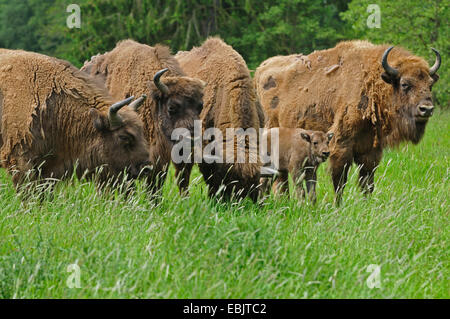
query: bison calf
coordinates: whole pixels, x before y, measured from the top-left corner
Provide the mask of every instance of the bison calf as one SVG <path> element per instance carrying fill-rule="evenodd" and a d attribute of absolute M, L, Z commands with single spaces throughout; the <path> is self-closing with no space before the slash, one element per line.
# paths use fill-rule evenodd
<path fill-rule="evenodd" d="M 320 131 L 313 131 L 301 129 L 289 128 L 273 128 L 265 131 L 262 138 L 267 141 L 267 149 L 272 149 L 272 144 L 276 141 L 272 139 L 275 133 L 274 130 L 278 130 L 279 150 L 279 157 L 278 164 L 275 164 L 275 168 L 279 173 L 273 178 L 269 178 L 265 177 L 261 178 L 261 194 L 269 191 L 270 184 L 274 182 L 272 186 L 274 192 L 280 191 L 285 194 L 289 190 L 288 177 L 290 172 L 296 187 L 297 193 L 300 198 L 305 196 L 305 192 L 303 186 L 303 181 L 306 180 L 306 187 L 311 201 L 315 202 L 316 198 L 315 187 L 317 179 L 316 174 L 318 166 L 327 159 L 330 153 L 329 148 L 329 143 L 334 134 L 330 133 L 327 134 Z M 275 154 L 271 154 L 273 159 Z"/>
<path fill-rule="evenodd" d="M 142 97 L 132 103 L 133 97 L 114 103 L 105 89 L 90 78 L 67 62 L 39 54 L 24 51 L 2 50 L 0 54 L 0 157 L 2 166 L 11 171 L 17 171 L 13 178 L 14 185 L 21 184 L 31 169 L 30 179 L 52 178 L 61 179 L 74 173 L 79 177 L 87 173 L 87 177 L 91 177 L 98 167 L 102 167 L 101 173 L 97 177 L 101 183 L 119 176 L 125 171 L 130 178 L 137 178 L 149 161 L 148 147 L 143 132 L 143 124 L 135 111 L 146 97 Z M 39 175 L 33 174 L 39 169 Z"/>

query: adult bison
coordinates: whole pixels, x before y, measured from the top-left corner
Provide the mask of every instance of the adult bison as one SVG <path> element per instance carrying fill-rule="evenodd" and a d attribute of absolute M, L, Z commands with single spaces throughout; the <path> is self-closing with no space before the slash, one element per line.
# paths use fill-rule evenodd
<path fill-rule="evenodd" d="M 159 45 L 153 47 L 130 40 L 125 40 L 118 43 L 112 51 L 92 57 L 90 61 L 85 63 L 82 70 L 104 81 L 112 96 L 117 99 L 122 99 L 132 95 L 149 94 L 150 98 L 145 101 L 139 112 L 141 118 L 144 123 L 144 133 L 150 148 L 150 156 L 154 174 L 149 178 L 154 190 L 158 190 L 164 182 L 167 170 L 171 160 L 171 150 L 175 142 L 171 137 L 173 130 L 177 128 L 186 128 L 193 132 L 194 120 L 198 119 L 203 106 L 202 101 L 204 83 L 197 79 L 187 77 L 167 47 Z M 189 181 L 189 174 L 192 164 L 183 164 L 175 164 L 180 191 L 186 191 Z"/>
<path fill-rule="evenodd" d="M 339 201 L 346 181 L 349 168 L 353 162 L 360 166 L 359 179 L 360 185 L 365 192 L 373 192 L 374 172 L 381 159 L 384 146 L 396 146 L 403 141 L 419 142 L 424 133 L 426 125 L 433 112 L 431 89 L 439 77 L 436 73 L 442 61 L 437 50 L 433 49 L 436 55 L 436 63 L 430 68 L 425 60 L 399 47 L 393 48 L 386 45 L 374 45 L 366 41 L 346 41 L 338 44 L 335 48 L 314 52 L 307 56 L 300 55 L 279 56 L 268 59 L 259 66 L 255 74 L 255 79 L 258 96 L 268 117 L 267 127 L 283 126 L 334 132 L 335 137 L 331 147 L 331 170 L 334 187 Z"/>
<path fill-rule="evenodd" d="M 204 107 L 201 116 L 203 132 L 210 128 L 218 128 L 221 132 L 222 138 L 214 135 L 214 142 L 223 145 L 222 162 L 217 161 L 210 163 L 203 161 L 199 164 L 199 168 L 209 188 L 210 196 L 216 195 L 219 191 L 223 191 L 221 195 L 225 198 L 236 197 L 241 198 L 248 195 L 254 200 L 258 199 L 255 189 L 259 182 L 259 174 L 260 166 L 256 146 L 251 144 L 251 140 L 240 143 L 233 137 L 226 136 L 226 130 L 234 128 L 243 130 L 254 129 L 257 133 L 263 122 L 263 114 L 258 103 L 248 68 L 245 62 L 238 52 L 218 38 L 208 38 L 201 47 L 194 48 L 188 52 L 180 52 L 175 56 L 183 69 L 190 76 L 198 78 L 207 83 L 204 93 Z M 237 161 L 236 155 L 240 152 L 244 153 L 245 160 Z M 230 151 L 225 150 L 227 145 L 234 151 L 234 161 Z M 205 145 L 211 143 L 212 139 L 205 141 Z M 224 161 L 228 155 L 231 161 Z"/>
<path fill-rule="evenodd" d="M 104 181 L 117 177 L 125 171 L 131 179 L 137 177 L 149 162 L 148 147 L 143 134 L 143 124 L 135 111 L 145 98 L 140 98 L 124 108 L 133 98 L 115 103 L 105 89 L 90 78 L 67 62 L 39 54 L 22 51 L 0 50 L 0 154 L 1 164 L 11 172 L 16 171 L 12 179 L 16 186 L 24 181 L 27 174 L 34 171 L 30 176 L 31 180 L 38 180 L 42 178 L 63 178 L 75 173 L 80 177 L 85 173 L 90 178 L 97 168 L 103 166 L 98 180 Z"/>

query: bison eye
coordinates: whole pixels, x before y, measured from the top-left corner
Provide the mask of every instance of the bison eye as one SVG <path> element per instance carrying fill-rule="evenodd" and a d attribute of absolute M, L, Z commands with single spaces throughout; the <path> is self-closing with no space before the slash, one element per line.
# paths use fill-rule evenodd
<path fill-rule="evenodd" d="M 401 85 L 402 89 L 406 92 L 410 90 L 412 87 L 413 86 L 409 83 L 402 83 Z"/>
<path fill-rule="evenodd" d="M 178 110 L 178 105 L 171 105 L 168 107 L 168 111 L 169 115 L 173 116 L 173 115 L 177 114 Z"/>
<path fill-rule="evenodd" d="M 129 135 L 119 135 L 119 139 L 127 145 L 131 145 L 133 142 L 133 138 Z"/>

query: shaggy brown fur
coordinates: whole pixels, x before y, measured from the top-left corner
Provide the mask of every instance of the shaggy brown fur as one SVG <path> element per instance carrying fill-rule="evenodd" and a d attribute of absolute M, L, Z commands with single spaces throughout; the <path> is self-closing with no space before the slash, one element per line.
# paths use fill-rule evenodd
<path fill-rule="evenodd" d="M 149 163 L 148 145 L 144 139 L 142 122 L 134 111 L 125 107 L 120 110 L 119 114 L 123 121 L 123 126 L 110 127 L 108 116 L 109 107 L 114 102 L 105 89 L 97 85 L 90 78 L 67 62 L 39 54 L 21 51 L 2 50 L 0 56 L 0 84 L 1 146 L 0 155 L 2 166 L 11 171 L 17 171 L 12 180 L 16 185 L 23 181 L 27 171 L 41 167 L 40 178 L 63 178 L 72 173 L 78 160 L 76 174 L 80 176 L 87 171 L 89 177 L 98 166 L 105 165 L 99 181 L 118 176 L 126 168 L 131 177 L 136 177 L 143 166 Z M 39 178 L 32 175 L 32 179 Z"/>
<path fill-rule="evenodd" d="M 374 45 L 366 41 L 349 41 L 338 44 L 335 48 L 314 52 L 306 57 L 302 55 L 278 56 L 264 61 L 256 70 L 255 79 L 258 96 L 268 117 L 266 127 L 293 127 L 334 132 L 336 136 L 331 146 L 331 166 L 333 183 L 339 199 L 347 178 L 348 170 L 353 161 L 360 166 L 360 184 L 364 191 L 373 191 L 373 174 L 381 159 L 383 148 L 388 145 L 394 146 L 403 141 L 418 143 L 423 135 L 427 121 L 417 113 L 419 105 L 431 105 L 431 87 L 438 78 L 437 74 L 430 76 L 428 62 L 396 46 L 388 56 L 388 63 L 399 70 L 399 78 L 387 79 L 381 63 L 383 52 L 389 47 L 385 45 Z M 404 89 L 404 81 L 412 84 L 410 89 Z"/>
<path fill-rule="evenodd" d="M 132 40 L 125 40 L 118 43 L 112 51 L 92 57 L 90 61 L 85 63 L 82 70 L 103 80 L 112 96 L 117 99 L 125 98 L 131 95 L 138 96 L 145 93 L 152 97 L 145 101 L 139 112 L 144 124 L 146 138 L 150 146 L 150 154 L 155 174 L 150 178 L 150 182 L 155 185 L 156 190 L 162 186 L 171 160 L 171 150 L 174 142 L 171 138 L 172 131 L 176 128 L 186 128 L 193 131 L 194 120 L 198 119 L 202 106 L 202 101 L 204 82 L 185 76 L 178 63 L 171 54 L 168 47 L 157 45 L 153 47 L 138 43 Z M 177 164 L 176 169 L 180 190 L 185 191 L 189 182 L 189 174 L 185 174 L 190 171 L 192 165 Z M 163 68 L 168 68 L 167 76 L 163 76 L 161 80 L 170 90 L 169 96 L 165 96 L 157 89 L 152 80 L 155 74 Z M 169 110 L 175 110 L 174 114 L 169 114 Z"/>
<path fill-rule="evenodd" d="M 208 38 L 201 47 L 195 48 L 188 52 L 179 52 L 175 57 L 188 75 L 201 79 L 207 83 L 204 95 L 204 106 L 201 117 L 204 130 L 213 127 L 221 129 L 225 143 L 226 128 L 255 128 L 257 133 L 263 118 L 263 114 L 257 102 L 254 89 L 247 65 L 241 56 L 231 47 L 218 38 Z M 199 167 L 208 186 L 210 195 L 215 195 L 222 185 L 226 186 L 223 194 L 226 199 L 231 196 L 244 197 L 248 195 L 256 201 L 257 192 L 253 191 L 258 184 L 260 167 L 257 156 L 250 152 L 248 142 L 244 151 L 247 159 L 249 154 L 256 163 L 252 164 L 249 160 L 245 163 L 226 164 L 215 163 L 209 164 L 201 163 Z M 235 146 L 235 155 L 239 152 Z M 224 159 L 227 152 L 224 150 Z"/>
<path fill-rule="evenodd" d="M 261 189 L 262 193 L 266 192 L 270 189 L 270 185 L 274 180 L 273 187 L 274 192 L 281 192 L 286 193 L 289 191 L 288 178 L 290 172 L 296 187 L 298 198 L 305 197 L 305 192 L 303 186 L 303 181 L 305 181 L 308 194 L 312 202 L 316 202 L 316 195 L 315 188 L 317 180 L 316 172 L 320 164 L 326 160 L 330 154 L 329 143 L 334 133 L 326 133 L 319 131 L 315 131 L 291 128 L 273 128 L 265 131 L 262 138 L 267 140 L 267 149 L 271 150 L 272 142 L 273 130 L 278 130 L 278 136 L 279 158 L 278 165 L 273 166 L 280 173 L 274 178 L 261 178 Z"/>

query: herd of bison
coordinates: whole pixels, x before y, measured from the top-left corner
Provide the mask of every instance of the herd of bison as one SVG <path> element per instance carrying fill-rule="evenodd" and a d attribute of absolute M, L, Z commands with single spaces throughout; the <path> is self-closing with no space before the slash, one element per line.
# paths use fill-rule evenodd
<path fill-rule="evenodd" d="M 216 128 L 224 132 L 228 128 L 265 129 L 263 136 L 270 145 L 275 129 L 278 137 L 279 159 L 276 165 L 264 164 L 259 158 L 250 162 L 250 144 L 244 144 L 247 162 L 201 161 L 197 163 L 211 197 L 219 194 L 226 199 L 250 197 L 254 201 L 267 192 L 288 192 L 288 175 L 292 175 L 298 196 L 303 198 L 307 194 L 315 202 L 316 171 L 319 165 L 328 159 L 337 202 L 341 199 L 349 169 L 354 162 L 359 166 L 359 183 L 363 192 L 373 192 L 375 171 L 382 157 L 383 149 L 407 141 L 418 143 L 424 134 L 428 119 L 433 115 L 432 86 L 439 78 L 437 72 L 441 64 L 440 53 L 434 48 L 436 59 L 431 68 L 426 61 L 402 48 L 356 40 L 341 42 L 333 48 L 313 52 L 308 55 L 296 54 L 269 58 L 256 69 L 253 79 L 243 57 L 219 37 L 206 39 L 202 46 L 172 55 L 168 47 L 160 45 L 150 46 L 130 40 L 120 41 L 112 51 L 93 56 L 80 70 L 63 60 L 36 53 L 17 50 L 0 49 L 0 165 L 11 174 L 15 188 L 30 180 L 39 183 L 49 179 L 58 180 L 75 175 L 106 183 L 121 177 L 145 180 L 150 195 L 160 190 L 166 177 L 169 165 L 173 163 L 180 193 L 187 195 L 193 162 L 174 163 L 171 151 L 177 141 L 171 137 L 175 129 L 186 128 L 194 136 L 194 123 L 201 120 L 202 130 Z M 202 147 L 207 147 L 209 140 L 200 141 Z"/>

